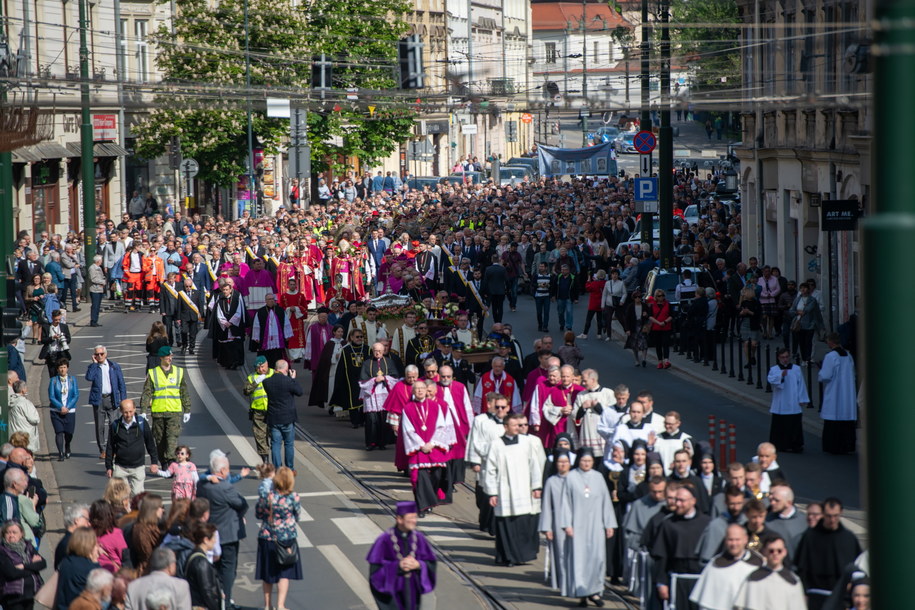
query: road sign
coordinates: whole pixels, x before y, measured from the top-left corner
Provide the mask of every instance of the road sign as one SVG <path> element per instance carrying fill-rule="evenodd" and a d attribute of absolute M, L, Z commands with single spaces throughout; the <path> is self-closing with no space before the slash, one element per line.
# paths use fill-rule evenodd
<path fill-rule="evenodd" d="M 521 116 L 521 120 L 522 122 L 527 124 L 531 123 L 533 119 L 532 114 L 528 113 L 523 113 Z"/>
<path fill-rule="evenodd" d="M 358 88 L 347 88 L 346 99 L 352 101 L 358 100 Z"/>
<path fill-rule="evenodd" d="M 634 204 L 634 210 L 636 214 L 657 214 L 659 209 L 659 205 L 657 201 L 650 201 L 640 202 L 636 201 Z"/>
<path fill-rule="evenodd" d="M 640 154 L 640 162 L 639 166 L 640 170 L 640 174 L 645 177 L 650 176 L 652 169 L 652 154 Z"/>
<path fill-rule="evenodd" d="M 658 194 L 658 178 L 655 177 L 651 178 L 636 178 L 634 182 L 635 189 L 634 200 L 638 202 L 656 201 L 659 199 Z"/>
<path fill-rule="evenodd" d="M 180 168 L 187 178 L 193 178 L 198 174 L 199 170 L 199 165 L 197 161 L 191 158 L 186 159 L 182 160 Z"/>
<path fill-rule="evenodd" d="M 633 138 L 633 145 L 637 152 L 644 154 L 649 154 L 656 148 L 656 138 L 652 132 L 643 130 L 637 133 Z"/>

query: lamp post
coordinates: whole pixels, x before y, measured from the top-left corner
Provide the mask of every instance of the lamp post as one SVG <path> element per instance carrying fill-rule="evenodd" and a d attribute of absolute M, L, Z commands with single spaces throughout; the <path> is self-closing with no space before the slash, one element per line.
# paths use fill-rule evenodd
<path fill-rule="evenodd" d="M 254 162 L 252 112 L 250 96 L 251 90 L 250 58 L 249 47 L 249 16 L 248 12 L 249 6 L 248 0 L 244 0 L 244 7 L 245 60 L 246 100 L 248 160 L 248 203 L 252 216 L 256 207 L 255 171 L 256 171 Z"/>

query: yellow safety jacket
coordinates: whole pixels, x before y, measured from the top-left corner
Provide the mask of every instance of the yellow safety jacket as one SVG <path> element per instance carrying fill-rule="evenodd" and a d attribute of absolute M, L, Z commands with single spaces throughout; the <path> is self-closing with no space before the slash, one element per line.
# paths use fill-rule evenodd
<path fill-rule="evenodd" d="M 180 367 L 172 366 L 167 374 L 158 366 L 151 370 L 149 374 L 152 380 L 154 387 L 151 400 L 150 409 L 152 413 L 179 413 L 183 411 L 180 393 L 180 387 L 183 380 L 184 372 Z"/>
<path fill-rule="evenodd" d="M 250 397 L 251 399 L 250 409 L 258 411 L 265 411 L 267 408 L 267 395 L 262 385 L 263 380 L 255 386 L 256 388 Z M 253 383 L 258 374 L 256 373 L 251 373 L 247 378 L 249 383 Z M 265 374 L 264 379 L 271 377 L 276 372 L 272 369 L 268 369 L 268 373 Z"/>

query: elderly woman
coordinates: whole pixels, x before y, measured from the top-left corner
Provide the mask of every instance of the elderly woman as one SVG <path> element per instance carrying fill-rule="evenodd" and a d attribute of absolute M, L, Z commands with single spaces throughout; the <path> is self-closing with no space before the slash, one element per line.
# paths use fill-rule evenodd
<path fill-rule="evenodd" d="M 37 552 L 33 545 L 24 538 L 22 525 L 15 521 L 7 521 L 0 530 L 0 576 L 3 582 L 0 592 L 0 603 L 2 607 L 11 610 L 29 610 L 33 608 L 35 595 L 42 585 L 40 573 L 46 566 L 46 562 Z"/>
<path fill-rule="evenodd" d="M 28 397 L 28 389 L 25 381 L 20 380 L 13 384 L 13 393 L 9 400 L 9 432 L 10 436 L 18 432 L 26 433 L 29 438 L 27 447 L 33 454 L 38 452 L 40 447 L 39 434 L 40 415 L 33 402 Z"/>
<path fill-rule="evenodd" d="M 92 528 L 88 527 L 79 527 L 71 534 L 67 549 L 68 555 L 62 560 L 58 569 L 59 576 L 54 605 L 54 610 L 68 610 L 70 605 L 81 593 L 86 587 L 89 574 L 92 570 L 102 567 L 98 564 L 99 550 L 97 538 Z"/>

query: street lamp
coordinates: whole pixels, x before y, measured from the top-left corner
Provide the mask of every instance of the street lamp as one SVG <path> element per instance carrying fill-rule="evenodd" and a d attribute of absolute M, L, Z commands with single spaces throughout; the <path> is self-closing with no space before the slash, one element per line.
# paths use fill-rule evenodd
<path fill-rule="evenodd" d="M 736 171 L 732 167 L 728 167 L 723 173 L 725 181 L 725 190 L 731 193 L 737 192 L 738 188 L 738 175 Z"/>

